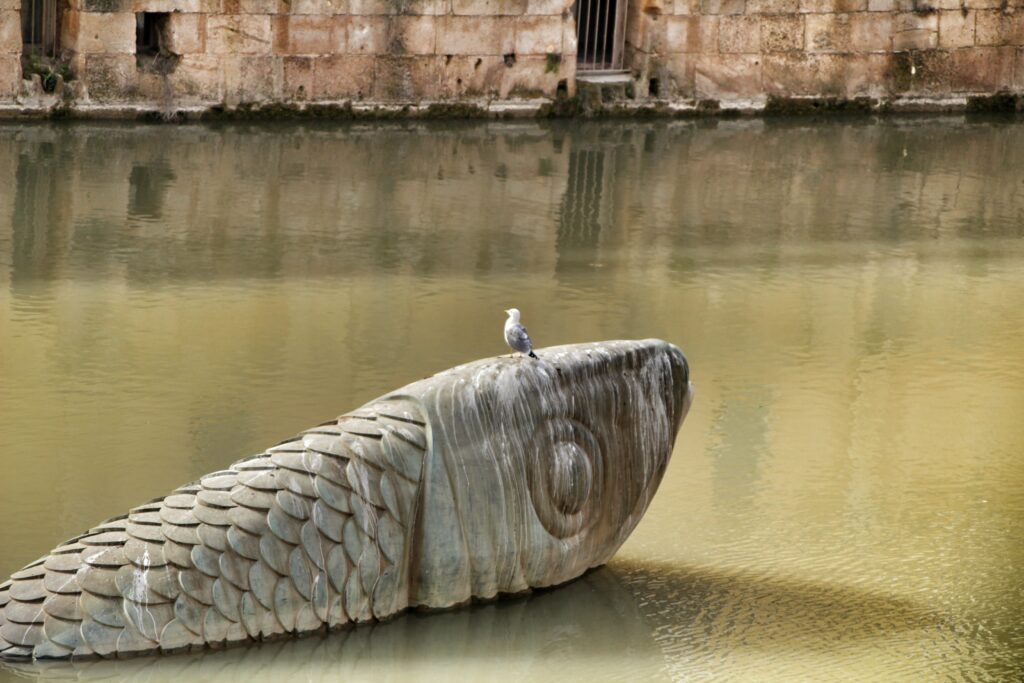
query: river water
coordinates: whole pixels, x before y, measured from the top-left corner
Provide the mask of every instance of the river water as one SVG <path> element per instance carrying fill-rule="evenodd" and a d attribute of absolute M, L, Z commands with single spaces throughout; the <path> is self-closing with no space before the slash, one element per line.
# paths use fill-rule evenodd
<path fill-rule="evenodd" d="M 893 118 L 881 121 L 738 120 L 558 125 L 532 123 L 250 126 L 0 125 L 0 575 L 5 576 L 85 528 L 399 386 L 460 362 L 502 353 L 503 309 L 517 306 L 538 345 L 613 338 L 660 337 L 680 345 L 689 356 L 697 397 L 660 490 L 638 529 L 609 565 L 564 588 L 443 614 L 414 615 L 337 634 L 202 655 L 0 669 L 1 680 L 414 681 L 434 680 L 1017 681 L 1024 656 L 1024 126 L 995 120 Z"/>

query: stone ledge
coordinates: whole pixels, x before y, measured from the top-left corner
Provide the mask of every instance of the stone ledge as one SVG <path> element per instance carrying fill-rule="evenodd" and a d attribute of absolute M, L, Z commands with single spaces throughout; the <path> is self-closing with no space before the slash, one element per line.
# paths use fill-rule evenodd
<path fill-rule="evenodd" d="M 219 102 L 181 106 L 169 115 L 156 105 L 130 103 L 108 104 L 69 104 L 50 99 L 40 103 L 0 104 L 0 120 L 63 118 L 95 120 L 206 121 L 226 119 L 242 120 L 298 119 L 351 120 L 523 119 L 546 118 L 644 118 L 653 117 L 818 115 L 857 114 L 861 115 L 1013 113 L 1024 114 L 1024 93 L 1001 92 L 932 97 L 916 96 L 883 98 L 861 97 L 755 97 L 729 100 L 697 99 L 616 101 L 603 110 L 586 112 L 570 105 L 576 100 L 555 101 L 548 99 L 445 101 L 406 103 L 354 102 L 348 99 L 311 103 L 269 103 L 228 107 Z"/>

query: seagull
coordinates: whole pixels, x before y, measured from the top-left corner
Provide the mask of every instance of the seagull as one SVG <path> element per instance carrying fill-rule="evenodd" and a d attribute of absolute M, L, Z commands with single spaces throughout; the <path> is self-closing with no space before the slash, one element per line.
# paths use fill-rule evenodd
<path fill-rule="evenodd" d="M 513 308 L 505 311 L 509 316 L 505 323 L 504 330 L 504 335 L 506 343 L 514 350 L 527 355 L 532 358 L 537 359 L 538 357 L 533 351 L 532 342 L 525 327 L 519 322 L 520 316 L 520 310 Z"/>

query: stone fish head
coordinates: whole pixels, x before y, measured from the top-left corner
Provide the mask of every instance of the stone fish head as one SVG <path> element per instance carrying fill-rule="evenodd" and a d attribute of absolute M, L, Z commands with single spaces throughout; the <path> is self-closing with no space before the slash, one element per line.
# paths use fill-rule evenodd
<path fill-rule="evenodd" d="M 411 606 L 445 607 L 469 600 L 563 583 L 608 560 L 631 533 L 645 511 L 667 467 L 677 433 L 692 399 L 688 363 L 679 348 L 658 339 L 569 345 L 542 349 L 541 360 L 501 357 L 460 366 L 404 388 L 400 397 L 415 400 L 427 421 L 429 447 L 423 467 L 420 503 L 409 585 Z"/>

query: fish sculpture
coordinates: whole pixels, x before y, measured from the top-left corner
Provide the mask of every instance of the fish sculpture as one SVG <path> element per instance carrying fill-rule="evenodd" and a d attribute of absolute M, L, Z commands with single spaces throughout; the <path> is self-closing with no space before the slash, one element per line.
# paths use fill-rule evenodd
<path fill-rule="evenodd" d="M 678 348 L 659 339 L 578 344 L 542 349 L 541 360 L 505 356 L 468 363 L 414 383 L 130 511 L 67 541 L 0 584 L 0 659 L 109 658 L 200 650 L 390 618 L 409 608 L 439 609 L 565 583 L 608 561 L 640 521 L 665 471 L 679 428 L 692 400 L 688 363 Z"/>

